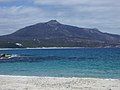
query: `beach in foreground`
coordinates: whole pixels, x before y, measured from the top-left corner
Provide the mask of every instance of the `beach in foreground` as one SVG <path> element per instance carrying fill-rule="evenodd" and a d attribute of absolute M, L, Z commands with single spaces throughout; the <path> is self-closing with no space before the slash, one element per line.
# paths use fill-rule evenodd
<path fill-rule="evenodd" d="M 120 90 L 120 79 L 106 79 L 90 78 L 65 78 L 59 77 L 61 78 L 55 77 L 43 77 L 27 76 L 13 76 L 1 75 L 0 78 L 0 90 Z"/>

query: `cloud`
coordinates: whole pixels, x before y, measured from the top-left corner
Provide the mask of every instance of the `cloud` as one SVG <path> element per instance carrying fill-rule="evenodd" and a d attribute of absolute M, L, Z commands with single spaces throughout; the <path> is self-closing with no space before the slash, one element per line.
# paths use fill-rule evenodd
<path fill-rule="evenodd" d="M 15 31 L 19 29 L 24 27 L 25 26 L 39 22 L 37 21 L 39 17 L 43 16 L 44 13 L 43 13 L 42 9 L 34 7 L 17 6 L 11 6 L 13 7 L 4 7 L 0 8 L 0 13 L 1 11 L 0 16 L 0 34 L 7 34 Z"/>
<path fill-rule="evenodd" d="M 84 1 L 80 2 L 77 0 L 35 0 L 33 1 L 37 4 L 44 4 L 51 5 L 49 4 L 56 5 L 73 5 L 74 4 L 75 5 L 81 3 L 83 3 L 87 0 L 82 0 Z"/>
<path fill-rule="evenodd" d="M 0 0 L 0 2 L 10 2 L 15 1 L 17 0 Z"/>
<path fill-rule="evenodd" d="M 0 35 L 5 34 L 11 33 L 19 29 L 29 25 L 41 22 L 47 21 L 52 19 L 56 19 L 61 22 L 64 23 L 78 26 L 83 27 L 93 28 L 97 28 L 104 32 L 120 33 L 119 27 L 120 19 L 120 1 L 118 0 L 0 0 L 0 28 Z M 3 3 L 1 3 L 1 2 L 5 2 Z"/>
<path fill-rule="evenodd" d="M 119 2 L 119 0 L 113 1 L 115 0 L 33 0 L 35 4 L 46 5 L 46 4 L 49 5 L 107 5 L 111 4 L 114 5 L 115 4 L 116 5 L 120 5 L 119 3 L 116 3 L 118 1 Z"/>
<path fill-rule="evenodd" d="M 30 13 L 32 14 L 32 12 L 37 13 L 35 12 L 40 12 L 42 10 L 39 8 L 32 7 L 18 6 L 11 6 L 13 7 L 8 7 L 10 8 L 6 7 L 0 8 L 1 11 L 6 14 L 17 15 L 25 14 Z"/>

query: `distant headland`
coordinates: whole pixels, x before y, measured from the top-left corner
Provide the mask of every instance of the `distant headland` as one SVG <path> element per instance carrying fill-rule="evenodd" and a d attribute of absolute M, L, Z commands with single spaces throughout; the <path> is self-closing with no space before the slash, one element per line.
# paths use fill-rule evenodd
<path fill-rule="evenodd" d="M 56 20 L 50 20 L 50 21 L 42 23 L 37 23 L 37 24 L 25 27 L 13 33 L 8 35 L 0 36 L 0 48 L 30 48 L 47 47 L 120 47 L 120 35 L 111 34 L 107 33 L 104 33 L 95 28 L 82 28 L 74 26 L 68 25 L 63 24 L 59 22 Z"/>

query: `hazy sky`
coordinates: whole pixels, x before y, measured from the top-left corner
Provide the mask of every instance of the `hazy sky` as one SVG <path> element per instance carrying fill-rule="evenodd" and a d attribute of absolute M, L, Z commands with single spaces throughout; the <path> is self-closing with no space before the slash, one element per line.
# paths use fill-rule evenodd
<path fill-rule="evenodd" d="M 0 0 L 0 35 L 8 34 L 13 32 L 25 26 L 27 26 L 41 22 L 45 22 L 51 20 L 51 19 L 55 19 L 62 23 L 68 24 L 81 27 L 93 28 L 97 28 L 101 31 L 106 32 L 120 34 L 120 0 Z"/>

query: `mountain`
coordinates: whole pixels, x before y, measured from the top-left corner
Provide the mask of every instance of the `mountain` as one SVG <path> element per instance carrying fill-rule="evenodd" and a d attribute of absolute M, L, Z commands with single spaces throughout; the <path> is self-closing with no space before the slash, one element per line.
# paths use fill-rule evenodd
<path fill-rule="evenodd" d="M 92 28 L 81 28 L 79 27 L 62 24 L 55 20 L 53 20 L 43 23 L 37 23 L 37 24 L 25 27 L 13 33 L 8 35 L 0 36 L 0 47 L 108 47 L 108 46 L 112 47 L 116 47 L 120 45 L 120 35 L 111 34 L 107 33 L 104 33 L 95 28 L 91 29 Z"/>

